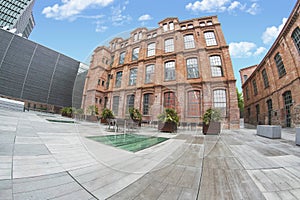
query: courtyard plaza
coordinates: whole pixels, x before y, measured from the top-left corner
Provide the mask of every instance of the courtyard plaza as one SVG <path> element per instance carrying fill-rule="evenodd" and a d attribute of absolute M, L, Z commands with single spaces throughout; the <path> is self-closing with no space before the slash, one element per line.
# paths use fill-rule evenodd
<path fill-rule="evenodd" d="M 144 126 L 132 131 L 136 134 L 162 137 L 170 139 L 151 147 L 134 153 L 122 149 L 103 144 L 86 137 L 93 136 L 111 135 L 115 132 L 109 132 L 106 125 L 75 120 L 76 123 L 64 123 L 47 121 L 50 119 L 66 121 L 73 119 L 64 118 L 58 115 L 34 112 L 18 112 L 0 109 L 0 199 L 28 200 L 33 199 L 138 199 L 201 199 L 205 200 L 236 199 L 268 199 L 272 200 L 281 199 L 300 199 L 300 147 L 295 145 L 295 129 L 282 129 L 282 139 L 270 139 L 257 136 L 256 129 L 223 130 L 219 136 L 203 135 L 200 130 L 188 130 L 180 128 L 176 134 L 158 132 L 154 126 Z M 123 134 L 121 130 L 118 134 Z"/>

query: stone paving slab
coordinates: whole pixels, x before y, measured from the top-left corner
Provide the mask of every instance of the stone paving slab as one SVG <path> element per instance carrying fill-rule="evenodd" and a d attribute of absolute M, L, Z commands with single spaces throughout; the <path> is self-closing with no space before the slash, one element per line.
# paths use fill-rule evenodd
<path fill-rule="evenodd" d="M 136 133 L 140 134 L 161 136 L 171 138 L 167 141 L 136 153 L 130 152 L 98 143 L 84 137 L 89 136 L 113 134 L 105 131 L 106 126 L 94 123 L 82 122 L 75 124 L 52 123 L 45 119 L 50 118 L 65 119 L 57 115 L 48 115 L 35 112 L 26 112 L 0 111 L 0 199 L 122 199 L 247 199 L 300 199 L 300 147 L 295 146 L 293 130 L 282 131 L 282 139 L 273 140 L 256 136 L 256 131 L 247 129 L 233 130 L 223 130 L 220 136 L 203 136 L 200 132 L 181 130 L 177 134 L 159 133 L 155 128 L 143 127 Z"/>

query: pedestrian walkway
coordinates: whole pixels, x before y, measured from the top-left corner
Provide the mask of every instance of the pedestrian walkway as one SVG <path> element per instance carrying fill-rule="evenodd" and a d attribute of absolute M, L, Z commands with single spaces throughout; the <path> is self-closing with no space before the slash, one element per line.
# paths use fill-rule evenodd
<path fill-rule="evenodd" d="M 58 115 L 33 112 L 17 112 L 9 110 L 0 110 L 0 199 L 95 199 L 224 199 L 300 199 L 300 147 L 295 145 L 295 134 L 293 129 L 283 130 L 282 139 L 273 140 L 257 136 L 254 129 L 223 130 L 220 136 L 204 136 L 198 131 L 180 131 L 176 134 L 163 133 L 157 132 L 154 127 L 143 127 L 135 133 L 142 134 L 169 137 L 170 139 L 153 147 L 134 153 L 99 143 L 85 137 L 90 136 L 113 134 L 105 130 L 106 126 L 95 123 L 82 122 L 70 123 L 51 122 L 46 119 L 67 120 Z"/>

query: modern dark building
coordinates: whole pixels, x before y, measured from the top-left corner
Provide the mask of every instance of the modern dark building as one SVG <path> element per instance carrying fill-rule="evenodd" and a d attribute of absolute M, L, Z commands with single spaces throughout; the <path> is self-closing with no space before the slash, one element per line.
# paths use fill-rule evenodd
<path fill-rule="evenodd" d="M 300 20 L 299 16 L 300 10 L 300 1 L 298 0 L 284 27 L 268 52 L 261 62 L 258 65 L 239 70 L 242 78 L 247 76 L 247 79 L 242 80 L 243 86 L 242 84 L 245 107 L 245 123 L 253 125 L 263 124 L 274 125 L 280 125 L 283 127 L 297 127 L 300 123 L 300 42 Z"/>
<path fill-rule="evenodd" d="M 76 77 L 80 66 L 80 62 L 62 54 L 36 43 L 12 33 L 0 29 L 0 96 L 3 97 L 19 100 L 26 102 L 26 107 L 35 108 L 42 106 L 41 108 L 55 111 L 62 107 L 72 106 L 72 96 Z M 81 98 L 77 100 L 81 103 Z"/>
<path fill-rule="evenodd" d="M 19 34 L 26 38 L 28 38 L 35 24 L 33 16 L 32 11 L 35 1 L 36 0 L 0 0 L 0 28 L 4 28 L 5 30 L 9 30 L 17 34 Z"/>

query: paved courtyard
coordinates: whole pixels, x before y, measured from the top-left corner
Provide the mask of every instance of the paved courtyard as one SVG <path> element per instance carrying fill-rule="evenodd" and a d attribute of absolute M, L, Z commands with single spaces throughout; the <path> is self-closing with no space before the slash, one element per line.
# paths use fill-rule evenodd
<path fill-rule="evenodd" d="M 195 131 L 179 130 L 178 134 L 158 133 L 154 127 L 143 127 L 136 132 L 140 134 L 168 137 L 170 139 L 153 147 L 134 153 L 102 144 L 86 138 L 86 136 L 113 134 L 106 131 L 106 126 L 94 123 L 80 122 L 74 124 L 66 123 L 51 122 L 46 119 L 67 119 L 56 115 L 31 112 L 17 112 L 5 110 L 0 110 L 0 199 L 73 199 L 179 199 L 217 199 L 272 199 L 300 199 L 300 146 L 295 145 L 295 134 L 293 129 L 283 129 L 282 138 L 274 140 L 256 136 L 255 129 L 223 130 L 220 136 L 203 136 L 199 130 Z"/>

